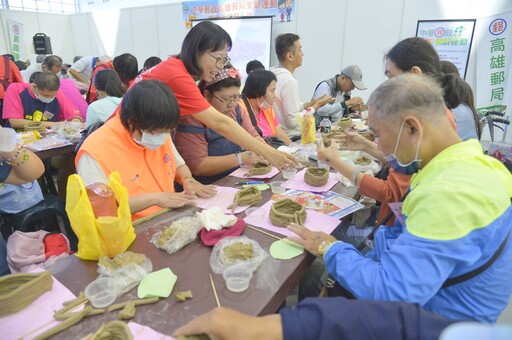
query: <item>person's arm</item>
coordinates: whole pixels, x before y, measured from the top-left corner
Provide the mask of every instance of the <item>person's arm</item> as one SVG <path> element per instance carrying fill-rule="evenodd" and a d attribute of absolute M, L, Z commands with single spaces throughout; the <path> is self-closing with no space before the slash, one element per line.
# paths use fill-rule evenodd
<path fill-rule="evenodd" d="M 275 128 L 276 132 L 276 137 L 278 137 L 284 144 L 288 146 L 290 143 L 291 145 L 291 140 L 286 133 L 281 127 L 281 125 L 277 125 Z"/>
<path fill-rule="evenodd" d="M 331 98 L 331 101 L 315 110 L 318 115 L 323 117 L 327 116 L 328 117 L 332 116 L 344 110 L 340 102 L 338 101 L 333 101 Z M 323 96 L 329 97 L 331 92 L 330 93 L 330 88 L 327 82 L 322 82 L 315 91 L 313 95 L 313 99 L 319 98 Z"/>
<path fill-rule="evenodd" d="M 40 177 L 44 171 L 44 165 L 39 157 L 29 150 L 25 149 L 18 143 L 13 151 L 7 152 L 0 152 L 0 163 L 6 163 L 1 166 L 12 168 L 4 183 L 13 184 L 20 184 L 32 181 Z"/>
<path fill-rule="evenodd" d="M 217 308 L 196 318 L 178 329 L 173 333 L 173 337 L 185 336 L 190 335 L 206 334 L 213 339 L 231 340 L 246 339 L 252 339 L 279 340 L 283 338 L 281 322 L 281 318 L 279 314 L 275 314 L 261 317 L 257 317 L 246 315 L 234 310 L 226 308 Z"/>
<path fill-rule="evenodd" d="M 209 108 L 196 114 L 193 116 L 206 125 L 219 133 L 231 141 L 239 145 L 245 149 L 252 151 L 263 157 L 270 162 L 270 164 L 279 168 L 284 168 L 295 165 L 294 157 L 286 153 L 277 150 L 266 144 L 257 141 L 238 124 L 233 120 L 227 117 L 210 106 Z"/>
<path fill-rule="evenodd" d="M 216 190 L 213 186 L 204 185 L 193 178 L 192 174 L 187 166 L 184 164 L 177 168 L 176 173 L 176 181 L 183 186 L 184 191 L 187 195 L 196 196 L 204 198 L 212 197 L 216 195 Z"/>
<path fill-rule="evenodd" d="M 27 123 L 31 123 L 34 121 L 30 120 L 13 118 L 8 118 L 10 126 L 16 129 L 23 129 Z M 62 123 L 59 122 L 43 121 L 41 122 L 42 126 L 46 128 L 49 128 L 57 126 Z"/>
<path fill-rule="evenodd" d="M 74 78 L 76 80 L 80 82 L 88 85 L 89 83 L 89 81 L 84 78 L 79 72 L 72 68 L 71 67 L 68 71 Z"/>
<path fill-rule="evenodd" d="M 345 136 L 339 137 L 334 137 L 337 143 L 341 144 L 342 149 L 347 150 L 357 151 L 361 151 L 365 152 L 369 154 L 383 163 L 386 163 L 385 159 L 385 155 L 378 149 L 376 143 L 372 142 L 355 132 L 345 131 Z"/>
<path fill-rule="evenodd" d="M 327 163 L 345 177 L 352 181 L 352 185 L 353 183 L 359 189 L 363 177 L 373 177 L 364 174 L 363 172 L 356 172 L 354 168 L 350 165 L 342 160 L 339 156 L 338 146 L 333 140 L 330 146 L 326 149 L 322 142 L 318 144 L 317 149 L 317 156 L 319 160 Z"/>
<path fill-rule="evenodd" d="M 242 166 L 251 166 L 255 164 L 259 161 L 266 161 L 261 157 L 251 151 L 244 151 L 246 152 L 235 153 L 222 156 L 209 156 L 203 159 L 201 163 L 198 164 L 193 173 L 198 176 L 211 176 L 216 175 L 228 170 Z M 241 163 L 239 163 L 239 158 L 240 156 Z"/>
<path fill-rule="evenodd" d="M 83 122 L 83 120 L 80 112 L 63 93 L 61 90 L 58 90 L 56 99 L 58 100 L 60 108 L 59 121 L 74 121 Z"/>

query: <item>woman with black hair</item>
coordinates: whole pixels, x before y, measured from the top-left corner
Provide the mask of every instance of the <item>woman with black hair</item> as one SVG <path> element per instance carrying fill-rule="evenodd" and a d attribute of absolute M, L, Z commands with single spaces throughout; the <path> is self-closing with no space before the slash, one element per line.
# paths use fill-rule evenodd
<path fill-rule="evenodd" d="M 228 33 L 219 26 L 208 21 L 203 21 L 192 28 L 183 41 L 181 51 L 179 55 L 171 57 L 139 76 L 142 80 L 155 79 L 160 80 L 169 86 L 175 94 L 180 107 L 181 116 L 192 115 L 208 127 L 214 130 L 231 141 L 246 149 L 254 152 L 268 160 L 272 165 L 284 168 L 294 164 L 294 157 L 257 141 L 237 123 L 214 108 L 202 95 L 195 82 L 199 79 L 209 82 L 229 63 L 228 51 L 232 45 L 232 41 Z"/>
<path fill-rule="evenodd" d="M 181 118 L 174 140 L 178 149 L 197 180 L 205 184 L 209 184 L 224 177 L 237 168 L 244 165 L 251 166 L 258 161 L 265 161 L 252 151 L 244 151 L 241 147 L 227 139 L 213 130 L 207 127 L 193 116 L 189 115 Z M 198 86 L 207 100 L 215 109 L 234 120 L 255 138 L 264 143 L 266 142 L 259 136 L 251 122 L 248 112 L 240 108 L 239 102 L 241 81 L 239 72 L 229 64 L 210 82 L 201 81 Z"/>
<path fill-rule="evenodd" d="M 93 81 L 96 89 L 98 100 L 90 104 L 87 111 L 86 122 L 86 128 L 99 121 L 104 121 L 109 117 L 110 117 L 120 103 L 125 92 L 123 85 L 117 73 L 113 70 L 105 69 L 106 70 L 101 70 L 95 74 Z"/>
<path fill-rule="evenodd" d="M 122 183 L 128 190 L 130 208 L 133 220 L 152 214 L 164 208 L 175 208 L 194 204 L 194 196 L 209 197 L 215 194 L 215 189 L 203 185 L 195 180 L 171 141 L 170 133 L 179 123 L 179 107 L 174 95 L 162 81 L 140 81 L 126 93 L 120 109 L 105 124 L 86 139 L 76 156 L 77 171 L 86 186 L 96 182 L 107 184 L 110 173 L 117 171 L 121 174 Z M 174 193 L 174 180 L 182 185 L 186 192 Z"/>

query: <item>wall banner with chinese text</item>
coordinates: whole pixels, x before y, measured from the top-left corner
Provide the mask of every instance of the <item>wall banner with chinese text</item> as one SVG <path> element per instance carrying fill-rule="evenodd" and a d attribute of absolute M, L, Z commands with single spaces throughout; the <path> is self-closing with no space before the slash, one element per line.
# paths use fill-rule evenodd
<path fill-rule="evenodd" d="M 476 85 L 476 99 L 478 110 L 488 110 L 507 111 L 507 116 L 512 116 L 512 11 L 505 13 L 496 15 L 478 20 L 477 31 L 477 49 L 476 60 L 477 64 Z"/>
<path fill-rule="evenodd" d="M 182 1 L 183 13 L 183 17 L 187 27 L 191 28 L 191 20 L 214 18 L 229 17 L 256 16 L 274 16 L 274 23 L 295 21 L 296 15 L 296 8 L 295 4 L 296 0 L 244 0 L 240 1 L 226 0 L 203 0 L 199 1 Z"/>
<path fill-rule="evenodd" d="M 10 53 L 13 55 L 15 60 L 25 60 L 26 54 L 23 46 L 25 46 L 24 41 L 25 38 L 23 24 L 12 20 L 7 18 L 7 24 L 9 36 L 10 49 Z"/>
<path fill-rule="evenodd" d="M 438 53 L 440 59 L 449 61 L 456 65 L 462 78 L 465 78 L 472 42 L 473 35 L 475 27 L 475 19 L 464 19 L 460 20 L 419 20 L 417 26 L 416 36 L 423 38 L 430 42 Z"/>

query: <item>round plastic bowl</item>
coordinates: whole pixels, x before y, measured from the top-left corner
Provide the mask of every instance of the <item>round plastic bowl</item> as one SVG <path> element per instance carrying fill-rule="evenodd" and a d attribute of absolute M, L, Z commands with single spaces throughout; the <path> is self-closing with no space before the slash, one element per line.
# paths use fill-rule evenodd
<path fill-rule="evenodd" d="M 242 292 L 248 289 L 252 275 L 252 271 L 247 268 L 239 266 L 232 266 L 234 267 L 229 267 L 224 270 L 223 274 L 224 280 L 225 278 L 227 288 L 232 292 Z"/>
<path fill-rule="evenodd" d="M 89 299 L 90 303 L 96 308 L 102 308 L 108 306 L 114 302 L 117 296 L 118 287 L 117 280 L 110 278 L 99 278 L 92 282 L 85 288 L 84 292 L 85 296 Z"/>
<path fill-rule="evenodd" d="M 293 168 L 290 167 L 282 171 L 283 178 L 288 179 L 292 178 L 297 172 L 297 169 Z"/>
<path fill-rule="evenodd" d="M 281 185 L 285 182 L 281 181 L 275 181 L 270 183 L 272 193 L 277 194 L 284 194 L 284 193 L 286 190 L 286 188 Z"/>

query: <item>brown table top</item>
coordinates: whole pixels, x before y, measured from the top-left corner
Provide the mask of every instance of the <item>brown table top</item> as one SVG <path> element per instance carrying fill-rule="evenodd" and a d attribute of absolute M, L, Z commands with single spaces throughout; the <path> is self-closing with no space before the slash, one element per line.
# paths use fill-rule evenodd
<path fill-rule="evenodd" d="M 153 271 L 168 267 L 177 275 L 178 279 L 170 297 L 155 304 L 137 307 L 137 313 L 133 321 L 148 326 L 164 334 L 171 334 L 174 330 L 200 315 L 216 307 L 216 304 L 208 273 L 212 273 L 221 306 L 232 308 L 251 315 L 263 315 L 276 312 L 286 297 L 299 281 L 304 272 L 315 258 L 306 252 L 302 255 L 291 260 L 279 261 L 277 276 L 279 287 L 277 291 L 255 288 L 259 273 L 255 272 L 247 291 L 240 293 L 228 292 L 223 277 L 212 272 L 209 263 L 211 248 L 204 246 L 198 239 L 171 256 L 148 242 L 152 235 L 178 218 L 195 214 L 200 209 L 193 207 L 172 210 L 141 224 L 136 227 L 137 238 L 128 250 L 135 252 L 142 253 L 149 257 L 153 264 Z M 71 257 L 53 268 L 54 276 L 75 294 L 84 289 L 86 285 L 97 277 L 97 261 L 82 261 L 75 257 Z M 59 334 L 56 338 L 75 338 L 84 336 L 95 331 L 103 324 L 116 318 L 118 312 L 108 312 L 102 315 L 87 317 L 77 325 Z M 264 250 L 268 252 L 270 246 L 276 239 L 253 230 L 246 228 L 243 235 L 258 241 Z M 174 293 L 190 289 L 195 297 L 184 302 L 177 302 L 174 298 Z M 215 184 L 226 186 L 232 185 L 241 179 L 228 176 Z M 116 300 L 120 302 L 136 298 L 136 287 Z M 262 192 L 262 206 L 271 196 L 270 189 Z M 339 183 L 336 192 L 343 192 Z M 281 179 L 281 173 L 272 179 Z"/>
<path fill-rule="evenodd" d="M 73 144 L 51 149 L 39 151 L 35 152 L 35 153 L 39 158 L 43 160 L 46 159 L 59 155 L 66 154 L 73 152 L 76 146 L 76 143 L 73 143 Z"/>

